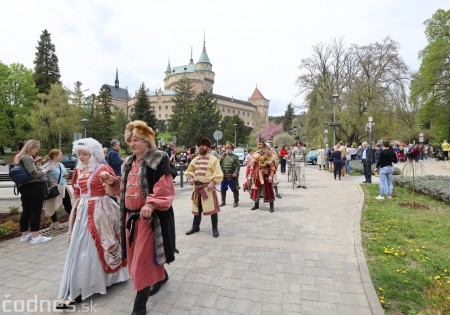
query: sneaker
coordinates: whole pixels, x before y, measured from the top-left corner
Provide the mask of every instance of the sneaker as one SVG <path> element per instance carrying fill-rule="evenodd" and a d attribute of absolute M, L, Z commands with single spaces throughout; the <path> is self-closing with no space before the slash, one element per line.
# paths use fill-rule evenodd
<path fill-rule="evenodd" d="M 63 229 L 63 226 L 58 222 L 52 222 L 50 226 L 50 228 L 55 230 L 59 230 Z"/>
<path fill-rule="evenodd" d="M 29 234 L 25 236 L 21 236 L 20 241 L 20 242 L 24 242 L 28 241 L 32 239 L 32 235 L 30 232 Z"/>
<path fill-rule="evenodd" d="M 48 242 L 52 240 L 52 237 L 48 237 L 40 235 L 31 239 L 31 243 L 32 245 L 44 243 Z"/>
<path fill-rule="evenodd" d="M 380 196 L 375 197 L 375 199 L 380 200 L 384 200 L 384 196 L 378 195 Z"/>
<path fill-rule="evenodd" d="M 392 199 L 393 197 L 392 196 L 388 196 L 388 199 Z"/>

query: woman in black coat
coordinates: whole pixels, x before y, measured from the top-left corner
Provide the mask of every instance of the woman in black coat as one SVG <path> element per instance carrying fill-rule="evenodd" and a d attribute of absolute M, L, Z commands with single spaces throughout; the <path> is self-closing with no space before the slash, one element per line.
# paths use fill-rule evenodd
<path fill-rule="evenodd" d="M 334 179 L 336 180 L 337 175 L 339 175 L 339 180 L 341 180 L 341 169 L 343 165 L 343 161 L 341 156 L 341 152 L 338 150 L 336 146 L 335 145 L 334 150 L 331 154 L 332 162 L 333 160 L 334 172 Z"/>

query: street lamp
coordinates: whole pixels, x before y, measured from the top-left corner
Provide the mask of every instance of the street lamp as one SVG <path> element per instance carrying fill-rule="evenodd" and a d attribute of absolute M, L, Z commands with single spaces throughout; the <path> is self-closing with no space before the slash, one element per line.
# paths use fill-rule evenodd
<path fill-rule="evenodd" d="M 233 124 L 235 132 L 235 136 L 234 147 L 236 147 L 237 137 L 237 124 L 235 123 Z"/>
<path fill-rule="evenodd" d="M 86 133 L 86 129 L 89 122 L 89 120 L 87 119 L 82 119 L 81 122 L 83 124 L 84 128 L 84 138 L 88 137 L 87 136 Z"/>
<path fill-rule="evenodd" d="M 328 131 L 328 129 L 326 129 L 324 130 L 324 134 L 323 143 L 325 147 L 328 141 L 327 137 Z"/>
<path fill-rule="evenodd" d="M 366 126 L 368 133 L 368 139 L 369 147 L 371 147 L 371 136 L 372 126 L 376 124 L 374 123 L 373 122 L 373 117 L 368 117 L 368 119 L 367 128 Z"/>
<path fill-rule="evenodd" d="M 332 95 L 333 109 L 333 148 L 336 144 L 336 129 L 335 131 L 336 123 L 336 104 L 339 97 L 338 94 L 334 94 Z"/>

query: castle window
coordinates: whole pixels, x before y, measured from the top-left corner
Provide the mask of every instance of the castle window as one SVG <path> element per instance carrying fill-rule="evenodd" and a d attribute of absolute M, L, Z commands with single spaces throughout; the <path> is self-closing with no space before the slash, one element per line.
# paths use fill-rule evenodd
<path fill-rule="evenodd" d="M 168 108 L 167 104 L 165 107 L 166 111 Z"/>
<path fill-rule="evenodd" d="M 247 113 L 247 117 L 249 117 L 249 113 Z"/>
<path fill-rule="evenodd" d="M 165 114 L 165 118 L 168 118 L 168 114 Z"/>
<path fill-rule="evenodd" d="M 228 109 L 228 113 L 230 113 L 230 109 Z"/>
<path fill-rule="evenodd" d="M 158 114 L 158 118 L 161 118 L 161 114 Z"/>
<path fill-rule="evenodd" d="M 235 114 L 235 110 L 233 110 L 233 114 Z"/>
<path fill-rule="evenodd" d="M 225 108 L 222 108 L 222 112 L 225 112 Z"/>
<path fill-rule="evenodd" d="M 249 122 L 247 122 L 247 125 L 249 125 Z"/>
<path fill-rule="evenodd" d="M 240 111 L 238 111 L 238 115 L 240 115 Z"/>
<path fill-rule="evenodd" d="M 159 106 L 159 110 L 161 110 L 161 106 Z"/>

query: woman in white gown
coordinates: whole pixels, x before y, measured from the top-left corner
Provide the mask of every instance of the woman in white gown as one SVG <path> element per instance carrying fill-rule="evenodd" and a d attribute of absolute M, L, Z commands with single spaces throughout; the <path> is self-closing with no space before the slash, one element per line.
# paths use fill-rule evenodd
<path fill-rule="evenodd" d="M 70 215 L 69 224 L 68 241 L 70 243 L 61 280 L 58 298 L 63 301 L 55 307 L 59 309 L 67 309 L 76 302 L 80 302 L 95 293 L 106 294 L 106 287 L 129 279 L 129 275 L 121 256 L 119 209 L 118 204 L 107 195 L 100 176 L 101 172 L 107 172 L 113 176 L 116 176 L 111 167 L 100 163 L 104 158 L 103 149 L 99 142 L 91 138 L 74 141 L 73 153 L 78 155 L 78 163 L 72 179 L 72 183 L 76 200 L 74 208 Z"/>

